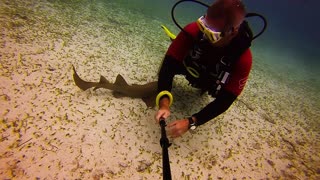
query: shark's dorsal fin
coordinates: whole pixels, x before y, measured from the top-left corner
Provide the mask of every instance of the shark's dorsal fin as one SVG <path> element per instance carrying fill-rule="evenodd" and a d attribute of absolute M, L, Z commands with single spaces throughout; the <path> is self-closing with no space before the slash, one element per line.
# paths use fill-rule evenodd
<path fill-rule="evenodd" d="M 128 84 L 123 77 L 119 74 L 118 74 L 116 78 L 116 80 L 114 84 L 120 86 L 128 86 Z"/>
<path fill-rule="evenodd" d="M 109 84 L 109 82 L 105 77 L 101 75 L 100 77 L 99 84 Z M 93 91 L 94 89 L 94 91 L 100 88 L 103 88 L 101 87 L 97 86 L 99 87 L 94 87 Z"/>
<path fill-rule="evenodd" d="M 109 82 L 105 77 L 101 75 L 100 78 L 100 79 L 99 83 L 102 84 L 109 83 Z"/>

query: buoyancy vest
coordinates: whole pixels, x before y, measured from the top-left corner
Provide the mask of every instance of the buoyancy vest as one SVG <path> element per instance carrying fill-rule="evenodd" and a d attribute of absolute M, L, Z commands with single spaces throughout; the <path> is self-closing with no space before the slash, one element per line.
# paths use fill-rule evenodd
<path fill-rule="evenodd" d="M 193 46 L 184 60 L 183 63 L 186 68 L 187 72 L 186 78 L 192 86 L 201 89 L 203 93 L 208 92 L 208 94 L 214 97 L 218 95 L 220 91 L 227 82 L 231 73 L 232 68 L 235 63 L 240 57 L 251 45 L 253 34 L 246 20 L 241 25 L 238 33 L 231 41 L 226 47 L 215 47 L 206 39 L 201 31 L 197 37 Z"/>

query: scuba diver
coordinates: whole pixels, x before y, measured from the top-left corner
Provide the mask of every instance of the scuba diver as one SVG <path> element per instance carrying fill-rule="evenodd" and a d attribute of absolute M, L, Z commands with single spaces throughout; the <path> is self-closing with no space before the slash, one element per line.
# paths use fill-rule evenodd
<path fill-rule="evenodd" d="M 182 135 L 190 129 L 195 129 L 199 126 L 211 120 L 227 110 L 241 93 L 247 81 L 252 65 L 252 55 L 250 49 L 251 42 L 254 38 L 247 22 L 244 18 L 248 17 L 243 3 L 239 0 L 217 0 L 210 6 L 209 6 L 205 15 L 200 17 L 197 21 L 186 25 L 176 37 L 170 36 L 172 42 L 167 51 L 164 58 L 159 72 L 158 81 L 158 94 L 156 98 L 156 103 L 159 108 L 155 116 L 157 122 L 170 116 L 170 107 L 173 102 L 173 97 L 171 93 L 173 79 L 175 75 L 184 75 L 191 85 L 212 96 L 215 99 L 198 112 L 194 113 L 190 117 L 173 121 L 167 125 L 167 131 L 170 136 L 174 138 Z"/>

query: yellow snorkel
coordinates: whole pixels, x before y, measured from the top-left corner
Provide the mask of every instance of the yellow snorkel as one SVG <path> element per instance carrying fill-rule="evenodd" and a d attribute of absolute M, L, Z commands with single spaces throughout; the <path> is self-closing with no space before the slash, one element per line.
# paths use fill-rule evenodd
<path fill-rule="evenodd" d="M 171 40 L 171 41 L 175 39 L 176 38 L 176 34 L 175 36 L 173 33 L 171 33 L 169 29 L 163 25 L 161 25 L 161 26 L 166 34 Z"/>

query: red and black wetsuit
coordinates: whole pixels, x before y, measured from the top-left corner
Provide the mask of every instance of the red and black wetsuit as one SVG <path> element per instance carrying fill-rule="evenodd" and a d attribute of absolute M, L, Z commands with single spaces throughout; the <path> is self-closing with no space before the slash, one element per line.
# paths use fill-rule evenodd
<path fill-rule="evenodd" d="M 243 52 L 238 60 L 236 60 L 232 67 L 230 74 L 231 74 L 227 83 L 219 93 L 216 97 L 214 101 L 210 103 L 200 111 L 192 116 L 196 117 L 197 121 L 197 125 L 203 124 L 224 112 L 229 108 L 234 101 L 240 94 L 244 87 L 249 75 L 251 69 L 252 63 L 252 56 L 249 48 Z M 183 64 L 183 61 L 187 56 L 193 46 L 195 42 L 184 32 L 180 32 L 174 41 L 173 41 L 168 49 L 161 68 L 159 73 L 158 84 L 158 91 L 160 92 L 164 90 L 171 91 L 173 78 L 175 75 L 180 74 L 185 75 L 187 72 Z M 199 35 L 200 31 L 196 23 L 194 22 L 187 25 L 184 29 L 187 32 L 195 39 Z"/>

